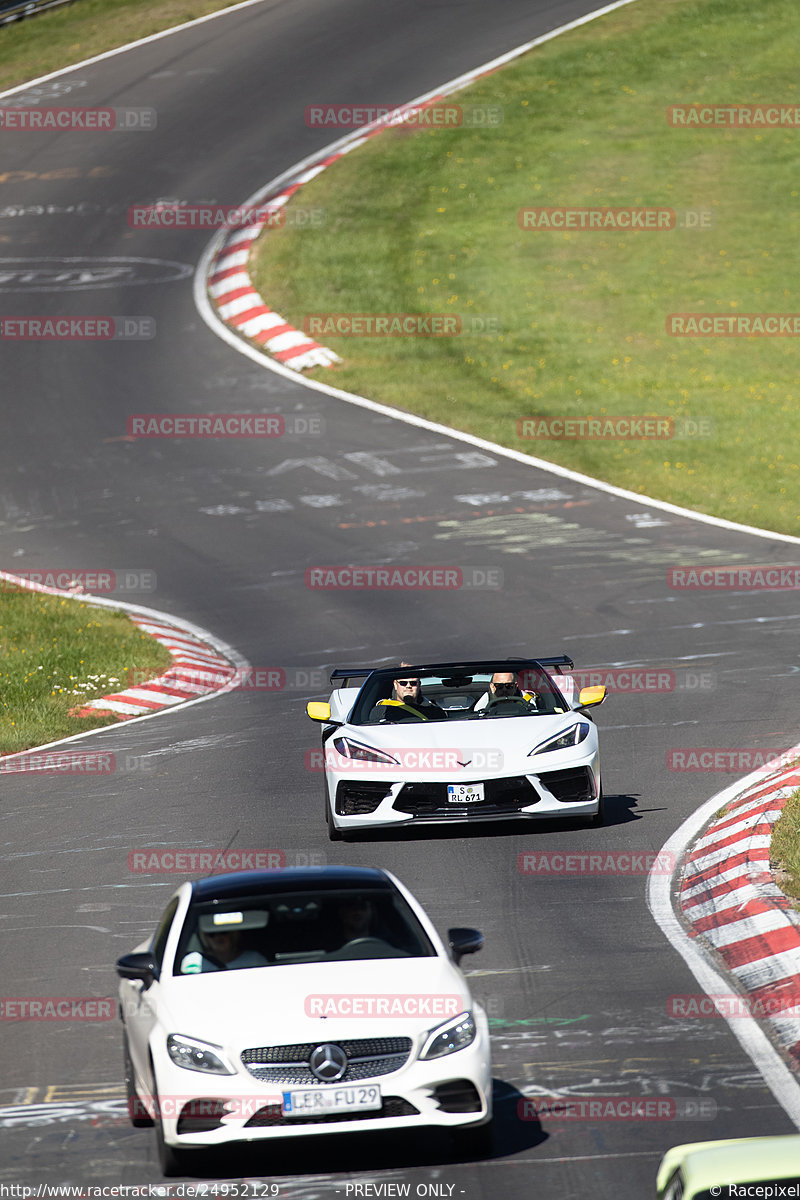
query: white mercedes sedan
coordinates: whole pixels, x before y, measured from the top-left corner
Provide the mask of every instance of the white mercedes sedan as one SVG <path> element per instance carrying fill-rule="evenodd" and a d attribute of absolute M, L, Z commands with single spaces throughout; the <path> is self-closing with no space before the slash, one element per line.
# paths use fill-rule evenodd
<path fill-rule="evenodd" d="M 450 928 L 446 947 L 419 903 L 391 873 L 373 868 L 321 867 L 227 874 L 181 885 L 169 902 L 153 937 L 117 962 L 129 1110 L 134 1126 L 155 1125 L 162 1171 L 168 1176 L 194 1169 L 191 1153 L 229 1143 L 348 1132 L 437 1127 L 447 1130 L 473 1154 L 487 1151 L 491 1139 L 492 1091 L 488 1022 L 457 965 L 463 955 L 480 950 L 484 939 L 476 929 Z"/>

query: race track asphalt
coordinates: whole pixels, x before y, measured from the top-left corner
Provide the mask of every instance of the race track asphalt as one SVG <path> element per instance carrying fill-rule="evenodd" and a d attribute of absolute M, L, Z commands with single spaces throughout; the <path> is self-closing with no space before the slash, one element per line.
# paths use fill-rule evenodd
<path fill-rule="evenodd" d="M 129 206 L 164 199 L 234 203 L 330 139 L 302 122 L 310 101 L 400 103 L 590 9 L 591 4 L 298 0 L 256 5 L 45 83 L 25 103 L 155 107 L 159 124 L 151 133 L 0 134 L 0 260 L 0 287 L 0 316 L 133 314 L 155 319 L 157 337 L 140 342 L 3 344 L 0 561 L 8 571 L 96 568 L 155 572 L 156 591 L 121 596 L 196 622 L 231 644 L 255 666 L 307 672 L 381 661 L 567 652 L 579 665 L 636 665 L 676 672 L 672 690 L 612 695 L 598 712 L 609 814 L 603 829 L 550 825 L 401 835 L 333 847 L 326 839 L 320 776 L 304 765 L 318 733 L 304 715 L 305 700 L 325 688 L 240 692 L 140 725 L 111 729 L 91 741 L 117 755 L 113 777 L 8 776 L 2 782 L 4 982 L 5 996 L 111 996 L 115 991 L 114 960 L 150 933 L 177 878 L 131 874 L 127 854 L 144 846 L 271 847 L 289 859 L 383 865 L 396 873 L 424 903 L 439 927 L 476 924 L 486 934 L 486 949 L 470 964 L 474 987 L 493 1020 L 499 1138 L 491 1164 L 460 1164 L 437 1138 L 346 1140 L 286 1150 L 251 1150 L 203 1176 L 273 1178 L 287 1197 L 342 1196 L 346 1182 L 443 1183 L 470 1197 L 640 1197 L 652 1194 L 658 1157 L 671 1144 L 704 1138 L 793 1131 L 792 1124 L 723 1022 L 671 1019 L 666 999 L 698 988 L 647 912 L 644 876 L 525 876 L 516 867 L 521 850 L 655 852 L 691 810 L 735 776 L 669 770 L 669 751 L 697 746 L 781 748 L 797 743 L 796 592 L 683 592 L 666 586 L 670 565 L 800 563 L 796 547 L 662 513 L 309 391 L 259 368 L 211 334 L 192 304 L 191 274 L 208 240 L 200 231 L 132 230 L 125 223 Z M 119 1101 L 122 1071 L 118 1023 L 3 1023 L 2 1183 L 131 1184 L 160 1181 L 152 1135 L 128 1127 Z M 326 435 L 269 441 L 126 440 L 126 419 L 135 412 L 245 412 L 321 415 Z M 317 591 L 303 583 L 307 566 L 346 563 L 452 565 L 502 571 L 502 588 L 458 593 Z M 609 1096 L 670 1096 L 682 1119 L 654 1122 L 518 1121 L 515 1101 L 532 1089 Z"/>

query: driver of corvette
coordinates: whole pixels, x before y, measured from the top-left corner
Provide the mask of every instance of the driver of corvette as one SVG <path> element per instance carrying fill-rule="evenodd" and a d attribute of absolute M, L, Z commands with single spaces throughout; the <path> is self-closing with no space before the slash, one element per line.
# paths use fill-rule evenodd
<path fill-rule="evenodd" d="M 393 680 L 392 698 L 388 701 L 379 701 L 376 709 L 381 718 L 391 722 L 397 722 L 415 719 L 432 720 L 447 720 L 447 714 L 440 706 L 424 697 L 419 677 L 403 674 L 403 669 L 411 665 L 403 661 L 400 665 L 400 677 Z"/>

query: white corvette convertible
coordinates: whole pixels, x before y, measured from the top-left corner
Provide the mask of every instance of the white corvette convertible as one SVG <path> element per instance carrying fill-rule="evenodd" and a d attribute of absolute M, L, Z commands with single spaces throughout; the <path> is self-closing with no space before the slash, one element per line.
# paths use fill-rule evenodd
<path fill-rule="evenodd" d="M 330 675 L 334 689 L 328 703 L 309 702 L 307 714 L 322 725 L 322 758 L 326 789 L 325 810 L 331 840 L 345 838 L 350 831 L 446 822 L 585 817 L 592 824 L 603 823 L 603 804 L 597 729 L 587 710 L 605 699 L 604 687 L 584 687 L 577 696 L 568 672 L 574 665 L 566 655 L 545 658 L 458 662 L 375 669 L 341 669 Z"/>

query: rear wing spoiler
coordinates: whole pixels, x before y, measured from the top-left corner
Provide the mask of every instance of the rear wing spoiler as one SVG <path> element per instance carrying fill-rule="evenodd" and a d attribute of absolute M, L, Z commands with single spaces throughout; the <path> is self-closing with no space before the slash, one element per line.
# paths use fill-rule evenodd
<path fill-rule="evenodd" d="M 422 671 L 463 672 L 484 673 L 497 671 L 501 665 L 507 664 L 509 670 L 520 671 L 534 669 L 538 667 L 555 668 L 555 673 L 561 675 L 574 668 L 574 662 L 568 655 L 561 655 L 530 659 L 489 660 L 472 662 L 422 664 L 401 668 L 405 673 L 409 671 Z M 331 685 L 338 681 L 339 687 L 350 687 L 353 680 L 360 682 L 376 672 L 394 675 L 401 667 L 394 666 L 387 668 L 347 668 L 334 670 L 329 677 Z"/>

